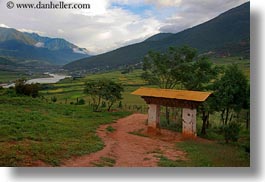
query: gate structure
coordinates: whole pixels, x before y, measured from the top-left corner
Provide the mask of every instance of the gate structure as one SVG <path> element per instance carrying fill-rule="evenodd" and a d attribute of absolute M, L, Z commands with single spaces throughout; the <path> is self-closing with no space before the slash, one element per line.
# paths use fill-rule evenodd
<path fill-rule="evenodd" d="M 175 107 L 182 108 L 182 135 L 196 137 L 197 133 L 196 132 L 196 113 L 198 105 L 206 100 L 211 94 L 211 92 L 190 91 L 186 90 L 161 89 L 154 88 L 141 88 L 131 93 L 134 95 L 138 95 L 142 97 L 149 106 L 148 113 L 148 127 L 155 129 L 160 128 L 160 106 Z"/>

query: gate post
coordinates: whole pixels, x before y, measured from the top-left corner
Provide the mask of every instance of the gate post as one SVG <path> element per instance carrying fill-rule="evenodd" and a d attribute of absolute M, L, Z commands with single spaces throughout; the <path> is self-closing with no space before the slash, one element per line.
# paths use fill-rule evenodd
<path fill-rule="evenodd" d="M 196 109 L 183 108 L 182 115 L 182 133 L 184 136 L 188 136 L 195 137 L 197 136 L 196 129 Z"/>
<path fill-rule="evenodd" d="M 160 128 L 160 105 L 153 104 L 149 104 L 148 115 L 148 127 L 156 128 Z"/>

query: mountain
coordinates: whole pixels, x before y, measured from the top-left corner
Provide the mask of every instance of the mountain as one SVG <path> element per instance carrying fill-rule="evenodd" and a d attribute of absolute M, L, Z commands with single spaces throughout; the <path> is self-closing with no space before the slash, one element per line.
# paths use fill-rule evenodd
<path fill-rule="evenodd" d="M 87 54 L 88 54 L 88 51 L 84 48 L 80 48 L 77 46 L 63 39 L 59 38 L 52 38 L 39 36 L 38 34 L 34 33 L 29 33 L 25 32 L 24 34 L 25 34 L 35 40 L 36 42 L 35 46 L 49 49 L 50 50 L 56 51 L 57 50 L 65 50 L 69 49 L 73 51 L 74 53 Z"/>
<path fill-rule="evenodd" d="M 48 63 L 57 65 L 61 65 L 69 63 L 72 61 L 83 58 L 88 57 L 89 55 L 87 50 L 79 47 L 63 39 L 57 38 L 42 37 L 35 33 L 25 33 L 9 28 L 4 28 L 0 27 L 0 56 L 3 57 L 15 59 L 33 60 L 36 61 L 44 62 L 44 64 Z"/>
<path fill-rule="evenodd" d="M 23 34 L 23 33 L 11 28 L 4 28 L 0 27 L 0 42 L 3 42 L 12 40 L 16 40 L 24 43 L 25 44 L 29 45 L 33 45 L 37 42 L 36 41 L 26 35 Z"/>
<path fill-rule="evenodd" d="M 215 18 L 204 23 L 175 34 L 169 33 L 161 33 L 153 36 L 140 43 L 135 44 L 123 47 L 103 54 L 75 61 L 64 66 L 64 68 L 71 71 L 82 70 L 96 71 L 100 70 L 113 69 L 126 65 L 130 65 L 140 63 L 145 55 L 151 50 L 164 52 L 169 46 L 177 46 L 188 45 L 198 49 L 199 53 L 211 53 L 215 56 L 240 56 L 249 57 L 250 43 L 250 3 L 247 2 L 220 15 Z"/>

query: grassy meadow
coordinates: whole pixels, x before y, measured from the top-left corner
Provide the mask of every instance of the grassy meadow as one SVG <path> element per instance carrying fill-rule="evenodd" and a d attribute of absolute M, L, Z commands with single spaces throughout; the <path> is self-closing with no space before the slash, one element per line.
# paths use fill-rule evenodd
<path fill-rule="evenodd" d="M 28 97 L 7 97 L 2 95 L 0 98 L 1 103 L 0 106 L 0 154 L 0 166 L 33 166 L 41 162 L 51 166 L 57 166 L 61 164 L 61 160 L 71 157 L 95 152 L 103 148 L 104 144 L 98 136 L 95 135 L 98 125 L 111 123 L 119 118 L 124 117 L 130 114 L 129 112 L 102 112 L 94 113 L 91 109 L 86 106 L 79 106 L 67 104 L 58 104 L 44 101 L 40 99 L 32 99 Z"/>
<path fill-rule="evenodd" d="M 26 77 L 26 74 L 19 72 L 1 71 L 0 69 L 0 83 L 5 83 L 14 81 L 20 78 L 22 78 Z"/>
<path fill-rule="evenodd" d="M 153 87 L 141 79 L 142 70 L 135 70 L 127 74 L 122 74 L 121 71 L 116 71 L 87 75 L 83 78 L 75 79 L 66 79 L 54 84 L 45 84 L 40 92 L 41 97 L 34 99 L 27 97 L 16 96 L 11 89 L 0 89 L 0 166 L 27 166 L 42 165 L 57 166 L 61 165 L 62 160 L 72 157 L 91 153 L 102 149 L 105 145 L 96 134 L 96 130 L 99 125 L 113 122 L 119 118 L 126 116 L 138 110 L 133 106 L 143 106 L 145 109 L 137 111 L 146 113 L 147 106 L 143 100 L 138 96 L 131 95 L 130 93 L 142 86 L 147 87 Z M 172 161 L 160 155 L 160 159 L 159 166 L 250 166 L 249 153 L 245 151 L 247 146 L 249 146 L 249 132 L 243 129 L 238 143 L 225 144 L 223 140 L 222 135 L 215 131 L 220 122 L 219 114 L 217 113 L 211 115 L 211 130 L 209 130 L 208 138 L 214 141 L 211 143 L 195 143 L 191 141 L 185 141 L 176 144 L 176 148 L 186 151 L 189 161 Z M 107 78 L 122 84 L 124 88 L 123 98 L 122 102 L 123 108 L 116 109 L 117 105 L 114 106 L 115 112 L 93 112 L 89 106 L 90 100 L 88 96 L 83 93 L 84 85 L 87 81 L 100 78 Z M 212 60 L 216 65 L 225 65 L 236 62 L 249 78 L 250 73 L 249 68 L 250 64 L 249 60 L 242 60 L 238 58 L 222 58 Z M 5 82 L 16 79 L 21 76 L 14 73 L 0 72 L 0 82 Z M 85 99 L 85 105 L 75 105 L 78 99 Z M 198 133 L 201 126 L 201 120 L 198 116 Z M 57 98 L 56 102 L 51 101 L 52 96 Z M 102 163 L 107 162 L 112 163 L 106 159 L 102 159 Z"/>

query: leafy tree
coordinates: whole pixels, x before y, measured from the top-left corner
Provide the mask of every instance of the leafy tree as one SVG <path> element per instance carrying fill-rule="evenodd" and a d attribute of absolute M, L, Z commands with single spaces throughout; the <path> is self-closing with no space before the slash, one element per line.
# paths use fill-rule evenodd
<path fill-rule="evenodd" d="M 195 58 L 197 54 L 197 53 L 196 49 L 186 46 L 182 46 L 184 47 L 177 47 L 179 48 L 171 47 L 169 48 L 166 53 L 154 52 L 149 52 L 145 57 L 143 63 L 143 71 L 142 78 L 147 81 L 151 84 L 157 85 L 159 87 L 165 89 L 172 89 L 176 87 L 177 85 L 181 83 L 182 79 L 183 71 L 185 71 L 186 65 L 187 64 L 192 62 Z M 166 118 L 168 125 L 169 123 L 169 111 L 167 107 L 166 108 Z"/>
<path fill-rule="evenodd" d="M 95 111 L 99 111 L 100 104 L 105 100 L 108 105 L 108 112 L 114 104 L 114 103 L 122 99 L 121 93 L 123 92 L 123 88 L 121 85 L 110 80 L 104 79 L 100 79 L 102 80 L 92 80 L 86 83 L 85 90 L 84 88 L 84 93 L 88 94 L 91 98 L 93 103 L 93 110 Z"/>
<path fill-rule="evenodd" d="M 122 108 L 123 107 L 122 102 L 121 100 L 118 105 L 118 108 Z"/>
<path fill-rule="evenodd" d="M 247 130 L 248 129 L 249 129 L 250 114 L 250 84 L 248 84 L 247 92 L 248 98 L 247 96 L 243 105 L 243 109 L 247 110 L 246 111 L 246 118 L 245 122 L 246 120 L 246 125 L 245 125 Z"/>
<path fill-rule="evenodd" d="M 24 89 L 26 84 L 26 80 L 24 79 L 20 79 L 16 81 L 15 84 L 15 88 L 16 94 L 23 95 L 24 95 Z"/>
<path fill-rule="evenodd" d="M 221 111 L 221 117 L 223 122 L 226 126 L 228 122 L 232 120 L 234 111 L 235 112 L 239 112 L 243 107 L 246 102 L 246 98 L 247 100 L 249 96 L 248 89 L 248 82 L 246 77 L 242 71 L 240 70 L 236 64 L 232 64 L 234 65 L 228 66 L 220 80 L 216 81 L 214 85 L 214 96 L 216 104 L 216 110 Z"/>
<path fill-rule="evenodd" d="M 92 101 L 93 109 L 94 111 L 98 111 L 100 104 L 103 98 L 102 98 L 104 94 L 105 82 L 104 80 L 91 80 L 87 82 L 85 86 L 84 93 L 88 94 L 91 97 Z"/>
<path fill-rule="evenodd" d="M 183 74 L 183 70 L 187 67 L 184 66 L 188 63 L 192 62 L 195 58 L 197 54 L 197 53 L 196 49 L 191 48 L 187 46 L 185 46 L 178 48 L 170 47 L 167 51 L 166 53 L 154 52 L 149 52 L 145 57 L 143 63 L 143 69 L 144 73 L 142 74 L 142 78 L 147 81 L 151 84 L 155 84 L 161 88 L 168 89 L 172 89 L 176 87 L 182 80 L 181 75 Z"/>
<path fill-rule="evenodd" d="M 104 101 L 102 101 L 101 106 L 101 108 L 106 108 L 106 102 Z"/>
<path fill-rule="evenodd" d="M 39 84 L 33 84 L 35 83 L 30 84 L 26 84 L 26 80 L 22 79 L 18 79 L 20 80 L 17 80 L 15 84 L 15 88 L 16 94 L 30 96 L 34 98 L 38 96 L 39 94 Z"/>
<path fill-rule="evenodd" d="M 184 86 L 185 88 L 189 90 L 200 91 L 205 91 L 211 89 L 211 83 L 215 80 L 217 76 L 220 71 L 220 68 L 216 66 L 211 62 L 209 61 L 207 57 L 200 57 L 200 58 L 191 64 L 188 64 L 183 67 L 184 70 L 183 70 L 181 78 L 182 78 L 181 82 Z"/>
<path fill-rule="evenodd" d="M 122 93 L 124 90 L 122 86 L 121 85 L 110 80 L 108 81 L 107 82 L 105 90 L 105 93 L 103 97 L 106 101 L 108 106 L 108 109 L 106 110 L 110 111 L 111 107 L 118 101 L 122 100 Z"/>

